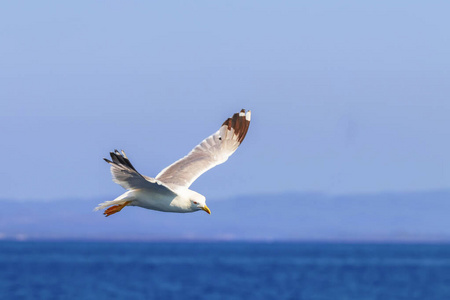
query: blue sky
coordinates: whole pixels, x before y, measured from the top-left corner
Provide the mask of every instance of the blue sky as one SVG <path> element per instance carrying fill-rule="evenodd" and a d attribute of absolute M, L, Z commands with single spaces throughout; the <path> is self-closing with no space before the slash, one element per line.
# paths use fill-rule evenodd
<path fill-rule="evenodd" d="M 8 1 L 0 4 L 0 145 L 3 155 L 0 176 L 2 199 L 31 199 L 94 198 L 117 195 L 123 190 L 111 181 L 107 164 L 102 160 L 113 148 L 124 149 L 137 169 L 144 174 L 154 176 L 164 167 L 188 153 L 198 142 L 215 131 L 226 118 L 242 108 L 251 109 L 254 117 L 246 140 L 228 162 L 205 174 L 191 187 L 211 199 L 243 194 L 291 191 L 318 191 L 328 193 L 368 193 L 384 191 L 412 191 L 450 188 L 449 156 L 450 110 L 450 39 L 448 35 L 450 3 L 443 1 L 424 2 L 420 1 L 320 1 L 194 1 L 81 1 L 71 2 L 49 1 Z"/>

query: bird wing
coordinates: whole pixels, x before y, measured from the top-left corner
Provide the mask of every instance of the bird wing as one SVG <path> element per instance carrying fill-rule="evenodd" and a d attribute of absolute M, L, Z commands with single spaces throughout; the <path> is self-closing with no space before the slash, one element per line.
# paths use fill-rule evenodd
<path fill-rule="evenodd" d="M 218 131 L 205 139 L 198 145 L 187 155 L 164 169 L 156 176 L 156 180 L 162 181 L 166 185 L 178 187 L 179 186 L 188 188 L 200 175 L 217 165 L 224 163 L 236 150 L 245 137 L 249 127 L 251 115 L 251 111 L 247 112 L 243 109 L 224 122 Z"/>
<path fill-rule="evenodd" d="M 120 185 L 124 188 L 128 190 L 133 189 L 146 189 L 159 192 L 160 193 L 169 193 L 175 194 L 171 189 L 158 180 L 142 175 L 136 170 L 128 159 L 123 150 L 120 152 L 116 150 L 110 153 L 112 161 L 105 158 L 103 159 L 111 165 L 111 172 L 114 182 Z"/>

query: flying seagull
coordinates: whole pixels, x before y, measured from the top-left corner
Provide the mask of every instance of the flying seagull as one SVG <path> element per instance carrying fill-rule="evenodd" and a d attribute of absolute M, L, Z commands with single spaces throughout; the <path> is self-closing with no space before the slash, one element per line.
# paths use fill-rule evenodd
<path fill-rule="evenodd" d="M 203 210 L 209 214 L 211 213 L 205 202 L 206 197 L 188 188 L 203 173 L 216 166 L 223 163 L 234 153 L 245 137 L 249 127 L 251 115 L 251 111 L 247 111 L 243 109 L 224 122 L 218 131 L 205 139 L 187 155 L 164 169 L 154 178 L 148 177 L 141 174 L 135 169 L 123 151 L 110 152 L 111 160 L 103 159 L 110 164 L 113 181 L 127 190 L 124 194 L 111 201 L 107 201 L 98 205 L 95 210 L 106 209 L 103 215 L 108 216 L 121 211 L 126 206 L 137 206 L 158 211 L 184 213 Z"/>

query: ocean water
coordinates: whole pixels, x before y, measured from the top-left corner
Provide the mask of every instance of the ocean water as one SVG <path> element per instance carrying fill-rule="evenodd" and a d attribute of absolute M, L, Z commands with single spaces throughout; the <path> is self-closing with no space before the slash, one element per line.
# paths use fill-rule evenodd
<path fill-rule="evenodd" d="M 383 299 L 450 299 L 450 245 L 403 244 L 257 243 L 120 243 L 68 242 L 0 242 L 0 299 L 245 299 L 356 299 L 360 300 Z"/>

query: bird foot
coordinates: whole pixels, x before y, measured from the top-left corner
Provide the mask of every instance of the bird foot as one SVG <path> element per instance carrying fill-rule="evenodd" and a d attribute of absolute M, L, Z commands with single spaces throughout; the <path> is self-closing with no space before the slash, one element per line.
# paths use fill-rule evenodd
<path fill-rule="evenodd" d="M 123 204 L 117 205 L 112 206 L 105 210 L 104 213 L 105 217 L 107 217 L 111 215 L 121 211 L 125 206 L 130 205 L 128 204 L 132 202 L 130 201 L 128 201 Z"/>

